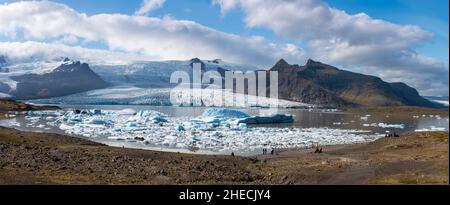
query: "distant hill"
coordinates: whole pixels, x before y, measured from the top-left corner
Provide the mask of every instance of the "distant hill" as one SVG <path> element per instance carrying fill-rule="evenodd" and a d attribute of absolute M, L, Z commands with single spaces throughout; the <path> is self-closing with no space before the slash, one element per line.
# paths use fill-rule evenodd
<path fill-rule="evenodd" d="M 278 71 L 279 79 L 279 97 L 283 99 L 298 101 L 307 103 L 333 107 L 366 106 L 374 107 L 375 106 L 398 106 L 402 105 L 426 107 L 440 107 L 440 105 L 432 102 L 420 96 L 417 90 L 403 83 L 388 83 L 377 77 L 341 70 L 335 67 L 311 60 L 307 61 L 306 65 L 301 66 L 297 65 L 291 65 L 282 59 L 269 70 L 274 71 Z"/>
<path fill-rule="evenodd" d="M 76 62 L 66 59 L 60 66 L 48 73 L 38 74 L 27 74 L 16 76 L 12 76 L 11 79 L 17 82 L 16 88 L 8 94 L 14 96 L 14 99 L 32 99 L 56 97 L 97 89 L 106 88 L 110 84 L 106 82 L 90 69 L 88 64 L 77 61 Z"/>

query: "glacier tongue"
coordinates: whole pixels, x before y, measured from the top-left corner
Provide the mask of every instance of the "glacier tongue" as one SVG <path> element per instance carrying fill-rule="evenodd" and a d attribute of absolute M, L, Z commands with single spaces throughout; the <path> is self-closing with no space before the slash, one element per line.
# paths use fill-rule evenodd
<path fill-rule="evenodd" d="M 37 118 L 46 120 L 48 125 L 52 125 L 58 127 L 67 133 L 86 137 L 106 143 L 117 141 L 121 141 L 132 147 L 138 143 L 142 147 L 154 147 L 183 150 L 197 149 L 217 153 L 247 153 L 267 147 L 281 148 L 307 147 L 311 144 L 318 142 L 323 145 L 355 143 L 362 143 L 374 140 L 381 136 L 362 130 L 352 130 L 321 128 L 286 128 L 264 127 L 248 127 L 244 120 L 251 120 L 283 118 L 289 119 L 289 116 L 276 115 L 272 116 L 258 116 L 250 117 L 246 113 L 236 110 L 215 108 L 206 110 L 204 114 L 194 119 L 185 117 L 171 117 L 153 110 L 147 110 L 137 111 L 128 109 L 117 111 L 110 110 L 80 111 L 57 111 L 49 113 L 38 112 L 29 112 L 26 119 L 34 126 L 38 126 Z"/>
<path fill-rule="evenodd" d="M 278 99 L 256 96 L 251 96 L 238 93 L 233 93 L 227 90 L 204 88 L 206 89 L 184 89 L 178 88 L 174 89 L 168 88 L 144 88 L 129 86 L 117 86 L 104 89 L 94 90 L 82 93 L 62 97 L 45 99 L 32 100 L 28 102 L 39 104 L 59 104 L 82 105 L 142 105 L 165 106 L 181 105 L 186 106 L 191 106 L 192 102 L 203 102 L 202 106 L 209 107 L 278 107 L 284 108 L 297 107 L 311 108 L 315 106 L 308 104 Z"/>

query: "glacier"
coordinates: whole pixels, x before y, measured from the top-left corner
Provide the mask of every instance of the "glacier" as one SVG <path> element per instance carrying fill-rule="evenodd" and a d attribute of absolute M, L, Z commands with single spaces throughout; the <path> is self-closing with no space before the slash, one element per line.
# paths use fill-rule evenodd
<path fill-rule="evenodd" d="M 184 89 L 178 88 L 174 89 L 170 88 L 143 88 L 132 86 L 116 86 L 110 88 L 94 90 L 72 95 L 54 98 L 45 99 L 29 100 L 28 103 L 39 104 L 43 104 L 96 105 L 140 105 L 163 106 L 194 106 L 191 102 L 201 102 L 201 106 L 210 107 L 261 107 L 300 108 L 313 108 L 317 106 L 309 104 L 285 100 L 256 96 L 252 96 L 239 93 L 232 93 L 231 91 L 219 89 Z"/>

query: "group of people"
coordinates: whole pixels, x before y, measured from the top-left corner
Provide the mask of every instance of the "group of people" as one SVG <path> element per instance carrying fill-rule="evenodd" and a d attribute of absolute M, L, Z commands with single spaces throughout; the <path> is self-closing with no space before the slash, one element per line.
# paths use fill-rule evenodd
<path fill-rule="evenodd" d="M 267 148 L 263 148 L 263 155 L 269 154 L 268 153 L 268 149 Z M 270 153 L 272 155 L 274 155 L 274 150 L 273 147 Z"/>
<path fill-rule="evenodd" d="M 386 138 L 393 137 L 400 137 L 400 135 L 396 133 L 392 134 L 390 133 L 385 135 Z"/>

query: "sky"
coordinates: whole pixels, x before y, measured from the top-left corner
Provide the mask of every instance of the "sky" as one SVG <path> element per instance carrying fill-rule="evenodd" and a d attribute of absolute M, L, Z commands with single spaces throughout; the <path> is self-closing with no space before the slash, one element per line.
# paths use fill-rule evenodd
<path fill-rule="evenodd" d="M 64 55 L 90 62 L 99 61 L 120 63 L 135 60 L 184 60 L 196 57 L 203 59 L 214 59 L 219 58 L 229 62 L 254 65 L 266 70 L 282 58 L 293 64 L 303 64 L 310 58 L 348 70 L 378 76 L 389 82 L 404 82 L 416 88 L 423 95 L 448 96 L 449 16 L 449 0 L 430 0 L 426 1 L 408 0 L 127 0 L 84 0 L 18 1 L 0 0 L 0 55 L 6 55 L 9 59 L 52 58 Z"/>

